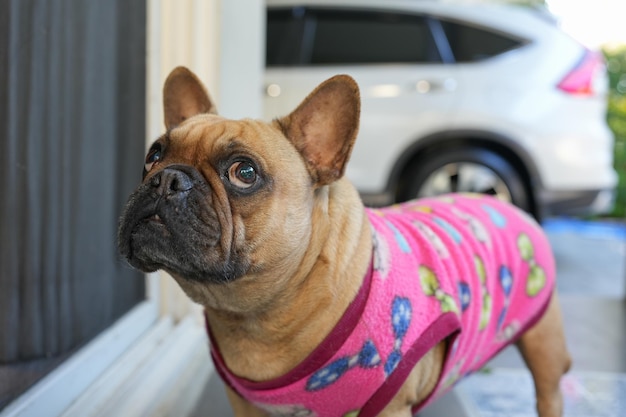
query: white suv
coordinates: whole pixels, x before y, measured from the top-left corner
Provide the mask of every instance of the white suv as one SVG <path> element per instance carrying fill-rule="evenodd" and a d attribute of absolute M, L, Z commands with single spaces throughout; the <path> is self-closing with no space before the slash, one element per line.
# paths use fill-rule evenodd
<path fill-rule="evenodd" d="M 264 113 L 268 119 L 289 113 L 318 83 L 340 72 L 353 76 L 361 87 L 362 108 L 360 134 L 346 173 L 361 192 L 366 203 L 377 205 L 451 191 L 473 191 L 497 194 L 540 217 L 557 214 L 603 213 L 611 208 L 617 177 L 612 165 L 613 139 L 605 121 L 607 80 L 601 56 L 581 46 L 557 28 L 549 15 L 529 8 L 487 5 L 463 5 L 425 1 L 371 0 L 268 0 Z"/>

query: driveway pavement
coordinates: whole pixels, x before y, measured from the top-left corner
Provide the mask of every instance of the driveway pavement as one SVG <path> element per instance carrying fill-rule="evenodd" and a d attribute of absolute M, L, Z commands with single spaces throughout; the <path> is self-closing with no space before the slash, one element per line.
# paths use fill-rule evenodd
<path fill-rule="evenodd" d="M 605 297 L 615 299 L 626 299 L 626 224 L 611 222 L 590 222 L 575 220 L 552 219 L 545 222 L 544 228 L 548 233 L 555 254 L 557 265 L 557 281 L 559 293 L 563 295 L 568 295 L 590 297 Z"/>

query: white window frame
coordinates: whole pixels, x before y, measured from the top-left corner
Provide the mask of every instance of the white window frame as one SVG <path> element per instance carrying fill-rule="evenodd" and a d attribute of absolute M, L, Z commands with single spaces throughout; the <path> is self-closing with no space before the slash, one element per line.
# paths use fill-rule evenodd
<path fill-rule="evenodd" d="M 10 404 L 0 413 L 0 417 L 11 417 L 15 416 L 26 417 L 55 416 L 59 415 L 77 399 L 87 387 L 91 384 L 125 352 L 154 324 L 158 316 L 157 305 L 153 300 L 146 300 L 141 302 L 110 327 L 104 331 Z"/>

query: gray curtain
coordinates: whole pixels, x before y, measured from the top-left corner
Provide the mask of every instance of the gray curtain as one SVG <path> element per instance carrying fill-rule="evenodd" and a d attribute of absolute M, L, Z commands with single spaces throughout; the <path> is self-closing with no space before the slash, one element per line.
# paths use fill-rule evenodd
<path fill-rule="evenodd" d="M 0 363 L 58 355 L 90 339 L 144 298 L 144 279 L 121 261 L 116 252 L 116 230 L 117 220 L 126 197 L 140 179 L 144 149 L 145 91 L 145 50 L 146 6 L 144 0 L 0 0 Z"/>

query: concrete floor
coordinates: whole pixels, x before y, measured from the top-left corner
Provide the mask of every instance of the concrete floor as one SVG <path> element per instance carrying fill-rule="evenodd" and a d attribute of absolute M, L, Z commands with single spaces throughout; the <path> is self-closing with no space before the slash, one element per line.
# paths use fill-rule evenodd
<path fill-rule="evenodd" d="M 623 225 L 616 226 L 554 220 L 545 223 L 557 259 L 558 285 L 569 348 L 574 360 L 573 372 L 563 381 L 566 407 L 564 417 L 610 417 L 626 416 L 626 235 Z M 507 416 L 524 417 L 534 415 L 532 384 L 519 355 L 513 347 L 504 351 L 487 366 L 488 372 L 471 376 L 463 381 L 450 393 L 419 414 L 419 417 L 503 417 Z M 223 387 L 217 376 L 213 376 L 208 382 L 192 417 L 229 417 L 233 415 L 226 401 Z"/>

